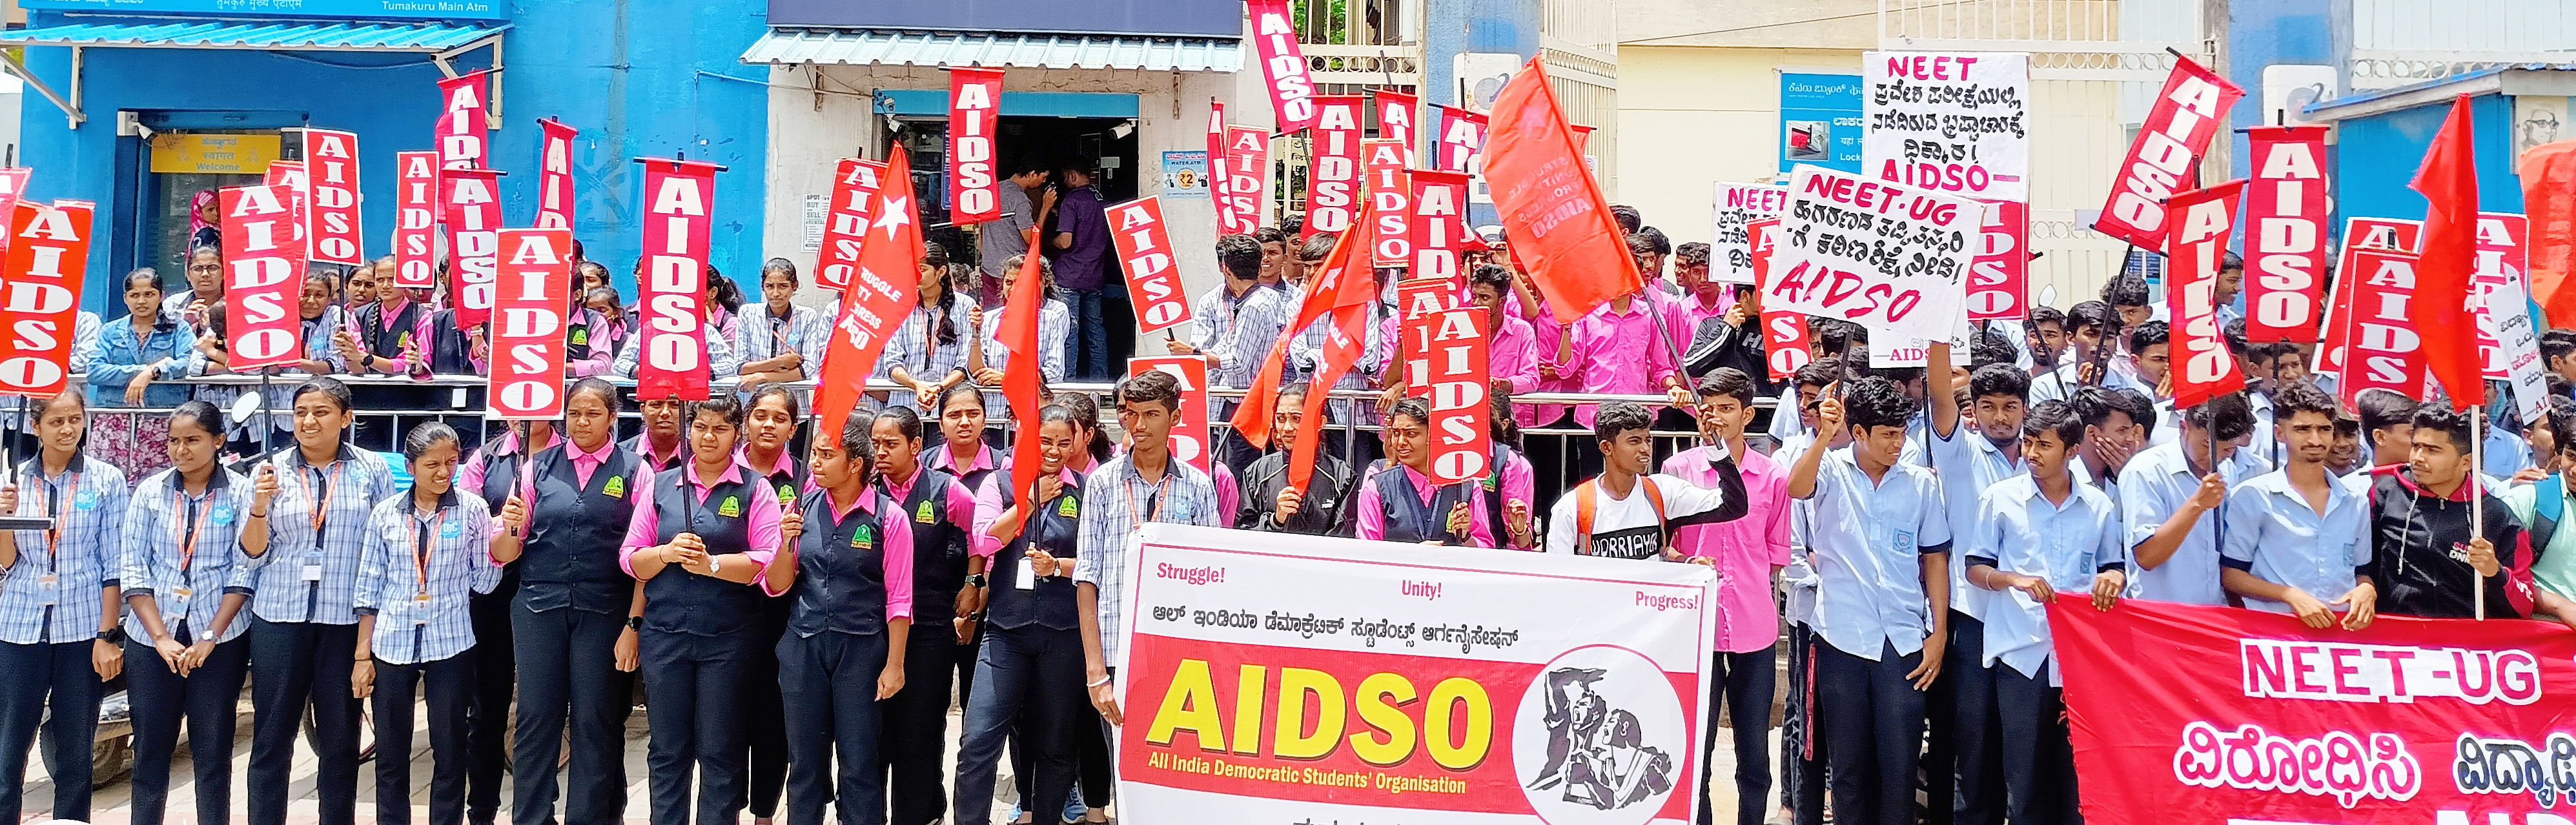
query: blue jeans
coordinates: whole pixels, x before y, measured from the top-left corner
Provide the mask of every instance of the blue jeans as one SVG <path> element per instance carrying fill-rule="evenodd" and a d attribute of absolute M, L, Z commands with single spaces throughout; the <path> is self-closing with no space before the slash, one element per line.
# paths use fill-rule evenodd
<path fill-rule="evenodd" d="M 981 686 L 967 710 L 960 743 L 953 812 L 956 825 L 987 825 L 996 773 L 1006 739 L 1016 730 L 1031 757 L 1030 798 L 1022 801 L 1025 810 L 1051 812 L 1063 809 L 1073 783 L 1074 726 L 1086 721 L 1077 713 L 1087 701 L 1083 680 L 1081 642 L 1076 630 L 1058 630 L 1035 625 L 993 630 L 985 637 L 976 680 Z"/>
<path fill-rule="evenodd" d="M 1105 305 L 1106 291 L 1099 289 L 1088 290 L 1073 289 L 1065 291 L 1071 296 L 1070 308 L 1075 329 L 1068 344 L 1069 354 L 1069 369 L 1075 379 L 1086 381 L 1103 381 L 1111 379 L 1108 328 Z"/>

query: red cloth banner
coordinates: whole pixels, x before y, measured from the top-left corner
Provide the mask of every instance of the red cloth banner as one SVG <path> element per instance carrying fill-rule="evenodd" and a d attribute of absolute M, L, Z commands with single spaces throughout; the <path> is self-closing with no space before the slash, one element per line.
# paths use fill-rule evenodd
<path fill-rule="evenodd" d="M 1229 126 L 1227 130 L 1228 138 L 1225 202 L 1232 213 L 1233 225 L 1227 234 L 1248 234 L 1261 227 L 1265 220 L 1269 195 L 1269 134 L 1257 128 Z"/>
<path fill-rule="evenodd" d="M 2576 635 L 2551 622 L 2414 619 L 2381 615 L 2365 630 L 2309 629 L 2288 614 L 2131 600 L 2108 612 L 2091 609 L 2081 596 L 2061 595 L 2048 614 L 2069 717 L 2084 820 L 2093 825 L 2227 825 L 2231 823 L 2338 823 L 2342 825 L 2408 825 L 2506 822 L 2539 825 L 2564 821 L 2576 747 L 2568 732 L 2576 722 Z"/>
<path fill-rule="evenodd" d="M 999 185 L 995 136 L 998 125 L 998 103 L 1003 83 L 1002 69 L 951 67 L 949 121 L 947 152 L 951 222 L 961 225 L 991 221 L 1000 217 L 998 198 Z"/>
<path fill-rule="evenodd" d="M 1363 147 L 1369 208 L 1368 219 L 1371 226 L 1371 259 L 1375 267 L 1403 267 L 1412 264 L 1411 235 L 1410 184 L 1401 141 L 1381 138 L 1363 141 Z"/>
<path fill-rule="evenodd" d="M 1761 312 L 1760 321 L 1764 333 L 1765 361 L 1770 377 L 1776 380 L 1786 380 L 1811 361 L 1807 321 L 1805 314 L 1774 310 L 1767 307 Z M 1776 234 L 1780 222 L 1777 218 L 1750 221 L 1747 225 L 1752 265 L 1758 290 L 1768 292 Z"/>
<path fill-rule="evenodd" d="M 1322 265 L 1311 272 L 1298 296 L 1299 305 L 1295 320 L 1284 328 L 1302 330 L 1333 309 L 1336 302 L 1345 299 L 1364 301 L 1370 297 L 1367 289 L 1358 290 L 1359 296 L 1347 295 L 1344 282 L 1355 278 L 1367 280 L 1367 272 L 1355 272 L 1354 261 L 1359 259 L 1361 242 L 1355 238 L 1357 233 L 1346 233 L 1337 237 Z M 1266 448 L 1269 444 L 1277 391 L 1283 378 L 1285 356 L 1294 335 L 1282 335 L 1272 344 L 1229 422 L 1233 430 L 1254 446 Z"/>
<path fill-rule="evenodd" d="M 1440 116 L 1437 156 L 1432 166 L 1438 170 L 1465 173 L 1473 171 L 1472 164 L 1483 143 L 1487 129 L 1486 115 L 1456 107 L 1434 104 Z"/>
<path fill-rule="evenodd" d="M 2529 244 L 2529 223 L 2525 215 L 2506 213 L 2480 213 L 2476 224 L 2475 267 L 2472 280 L 2477 318 L 2478 343 L 2484 379 L 2511 380 L 2510 358 L 2499 344 L 2488 306 L 2497 301 L 2524 301 L 2528 287 L 2524 280 Z"/>
<path fill-rule="evenodd" d="M 1232 174 L 1228 128 L 1225 122 L 1225 103 L 1212 98 L 1206 133 L 1207 168 L 1210 172 L 1211 202 L 1220 235 L 1245 233 L 1237 224 L 1228 182 Z"/>
<path fill-rule="evenodd" d="M 1252 33 L 1274 109 L 1274 132 L 1283 135 L 1303 130 L 1312 125 L 1317 115 L 1314 87 L 1291 14 L 1288 0 L 1246 0 Z"/>
<path fill-rule="evenodd" d="M 392 238 L 393 254 L 396 260 L 395 285 L 400 288 L 428 290 L 436 288 L 436 243 L 434 234 L 438 221 L 439 205 L 437 153 L 429 151 L 397 152 L 396 226 Z"/>
<path fill-rule="evenodd" d="M 304 161 L 308 172 L 306 188 L 309 198 L 305 218 L 310 257 L 313 261 L 358 266 L 369 262 L 364 254 L 359 203 L 360 183 L 357 140 L 355 133 L 307 128 L 302 133 Z"/>
<path fill-rule="evenodd" d="M 862 247 L 874 220 L 873 209 L 887 166 L 881 162 L 846 157 L 837 163 L 816 268 L 817 283 L 834 292 L 846 291 L 859 264 Z"/>
<path fill-rule="evenodd" d="M 450 300 L 459 329 L 471 328 L 486 321 L 493 307 L 498 264 L 498 234 L 503 222 L 497 190 L 498 171 L 483 169 L 445 169 L 440 174 L 442 216 L 448 239 Z"/>
<path fill-rule="evenodd" d="M 573 142 L 579 133 L 577 129 L 552 118 L 538 120 L 541 131 L 537 210 L 533 224 L 537 228 L 572 229 L 575 218 L 575 191 L 570 157 L 573 151 Z"/>
<path fill-rule="evenodd" d="M 2344 243 L 2336 268 L 2337 273 L 2357 272 L 2353 254 L 2364 249 L 2382 249 L 2413 253 L 2421 227 L 2421 222 L 2401 219 L 2349 217 L 2342 238 Z M 2339 274 L 2328 297 L 2326 317 L 2320 332 L 2321 342 L 2312 365 L 2312 373 L 2341 374 L 2351 320 L 2352 299 L 2351 278 Z"/>
<path fill-rule="evenodd" d="M 1112 228 L 1111 235 L 1126 277 L 1134 313 L 1141 333 L 1160 331 L 1192 320 L 1193 313 L 1180 277 L 1158 197 L 1146 197 L 1109 207 L 1105 212 Z"/>
<path fill-rule="evenodd" d="M 1041 255 L 1024 255 L 1021 269 L 1009 289 L 997 329 L 997 340 L 1019 364 L 1032 364 L 1040 357 L 1038 323 L 1045 296 Z M 1021 422 L 1037 421 L 1041 419 L 1043 377 L 1038 369 L 1003 370 L 1001 388 L 1011 420 Z M 1042 460 L 1039 438 L 1019 438 L 1014 441 L 1011 459 L 1013 467 L 1037 467 Z M 1012 501 L 1021 508 L 1030 505 L 1039 473 L 1018 473 L 1013 480 Z M 839 406 L 826 422 L 844 422 L 857 395 L 856 387 L 844 387 L 835 396 L 832 390 L 822 390 L 817 400 L 830 395 Z M 828 426 L 833 432 L 824 437 L 834 444 L 840 440 L 839 426 Z M 1033 248 L 1040 230 L 1033 226 L 1027 236 Z M 847 336 L 835 335 L 835 344 Z M 825 362 L 828 368 L 832 364 L 828 355 Z"/>
<path fill-rule="evenodd" d="M 2248 340 L 2254 342 L 2317 342 L 2327 258 L 2328 182 L 2324 172 L 2326 126 L 2263 126 L 2248 130 L 2253 176 L 2246 192 L 2245 211 L 2247 277 L 2244 284 Z"/>
<path fill-rule="evenodd" d="M 32 173 L 32 169 L 21 167 L 0 167 L 0 212 L 13 212 Z M 6 238 L 0 238 L 0 246 L 5 246 Z"/>
<path fill-rule="evenodd" d="M 1204 472 L 1212 472 L 1212 457 L 1207 365 L 1204 359 L 1196 356 L 1133 357 L 1129 361 L 1128 377 L 1134 377 L 1156 369 L 1166 372 L 1177 378 L 1180 392 L 1179 407 L 1168 437 L 1172 455 Z"/>
<path fill-rule="evenodd" d="M 1483 151 L 1484 174 L 1512 250 L 1559 322 L 1569 324 L 1613 298 L 1642 289 L 1642 281 L 1620 231 L 1549 83 L 1542 62 L 1535 57 L 1507 83 L 1492 107 L 1492 122 Z"/>
<path fill-rule="evenodd" d="M 1405 397 L 1428 398 L 1432 390 L 1433 378 L 1429 356 L 1430 333 L 1422 326 L 1433 315 L 1461 307 L 1463 302 L 1455 283 L 1444 278 L 1414 278 L 1397 282 L 1396 289 L 1398 361 L 1403 365 L 1402 380 L 1406 388 Z"/>
<path fill-rule="evenodd" d="M 644 211 L 641 229 L 643 264 L 639 287 L 640 317 L 636 382 L 638 400 L 676 399 L 694 402 L 707 399 L 711 365 L 708 358 L 708 328 L 705 293 L 712 224 L 710 213 L 716 167 L 708 163 L 639 157 L 643 170 Z M 917 283 L 917 277 L 907 268 L 902 279 Z"/>
<path fill-rule="evenodd" d="M 287 201 L 290 217 L 292 242 L 298 245 L 309 261 L 310 249 L 308 242 L 309 178 L 303 161 L 272 161 L 263 173 L 263 183 L 267 185 L 285 187 L 288 193 Z"/>
<path fill-rule="evenodd" d="M 566 344 L 565 319 L 573 281 L 572 234 L 568 228 L 501 229 L 498 234 L 500 268 L 493 327 L 486 410 L 500 420 L 551 420 L 563 417 Z"/>
<path fill-rule="evenodd" d="M 1301 232 L 1301 239 L 1321 232 L 1343 232 L 1349 230 L 1358 217 L 1361 180 L 1361 97 L 1354 95 L 1330 95 L 1318 97 L 1318 116 L 1312 135 L 1308 179 L 1307 217 Z"/>
<path fill-rule="evenodd" d="M 1979 250 L 1971 263 L 1965 292 L 1969 321 L 2020 320 L 2028 316 L 2029 221 L 2027 204 L 2019 201 L 1988 200 L 1985 206 Z"/>
<path fill-rule="evenodd" d="M 920 256 L 924 248 L 916 218 L 915 195 L 909 174 L 887 174 L 876 199 L 875 220 L 865 227 L 866 239 L 859 247 L 857 268 L 843 292 L 833 332 L 826 344 L 815 402 L 816 411 L 824 422 L 843 421 L 855 406 L 862 387 L 873 372 L 888 337 L 918 302 Z M 899 144 L 891 150 L 885 169 L 910 169 L 908 155 Z M 827 425 L 828 437 L 838 440 L 838 428 Z M 1034 359 L 1014 362 L 1034 365 Z"/>
<path fill-rule="evenodd" d="M 2410 186 L 2428 201 L 2417 270 L 2419 331 L 2424 339 L 2423 356 L 2429 373 L 2439 382 L 2455 409 L 2464 411 L 2483 403 L 2486 389 L 2478 346 L 2479 329 L 2471 301 L 2476 255 L 2479 202 L 2470 95 L 2456 95 L 2444 126 L 2434 137 Z"/>
<path fill-rule="evenodd" d="M 289 205 L 291 194 L 285 186 L 260 185 L 225 188 L 218 193 L 225 275 L 227 367 L 235 373 L 246 373 L 261 367 L 295 364 L 302 356 L 299 307 L 306 262 L 301 247 L 293 242 L 293 220 Z"/>
<path fill-rule="evenodd" d="M 2193 166 L 2223 125 L 2225 112 L 2244 94 L 2242 89 L 2189 59 L 2176 56 L 2175 65 L 2126 154 L 2094 229 L 2148 251 L 2164 253 L 2167 234 L 2165 200 L 2191 183 Z"/>
<path fill-rule="evenodd" d="M 1407 168 L 1420 165 L 1419 97 L 1415 94 L 1380 88 L 1371 90 L 1378 116 L 1378 134 L 1381 139 L 1394 139 L 1401 143 Z"/>
<path fill-rule="evenodd" d="M 7 313 L 7 333 L 0 336 L 0 393 L 42 400 L 59 394 L 68 387 L 80 299 L 89 249 L 93 204 L 66 200 L 51 206 L 10 198 L 6 254 L 0 254 L 0 310 Z"/>
<path fill-rule="evenodd" d="M 2426 369 L 2423 337 L 2417 316 L 2422 302 L 2414 300 L 2417 294 L 2417 255 L 2365 248 L 2345 256 L 2351 267 L 2339 270 L 2341 277 L 2353 279 L 2351 317 L 2345 335 L 2348 349 L 2338 375 L 2338 393 L 2349 406 L 2363 389 L 2389 389 L 2411 398 L 2424 397 Z"/>
<path fill-rule="evenodd" d="M 2576 325 L 2576 288 L 2570 288 L 2569 276 L 2576 271 L 2576 199 L 2564 197 L 2563 193 L 2576 190 L 2576 139 L 2545 144 L 2524 151 L 2516 166 L 2523 185 L 2525 210 L 2534 229 L 2529 257 L 2533 297 L 2548 317 L 2546 324 L 2565 326 Z"/>
<path fill-rule="evenodd" d="M 1434 484 L 1445 485 L 1480 479 L 1490 473 L 1492 453 L 1489 350 L 1486 326 L 1489 313 L 1482 307 L 1469 306 L 1433 313 L 1416 322 L 1408 321 L 1407 338 L 1414 338 L 1428 366 L 1426 388 L 1431 408 L 1429 424 L 1432 478 Z"/>
<path fill-rule="evenodd" d="M 481 70 L 437 81 L 443 110 L 433 127 L 441 169 L 471 169 L 484 167 L 488 152 L 488 125 L 485 119 L 491 70 Z"/>
<path fill-rule="evenodd" d="M 1409 278 L 1445 279 L 1463 291 L 1465 280 L 1457 257 L 1466 245 L 1467 229 L 1465 221 L 1467 177 L 1462 173 L 1422 170 L 1410 170 L 1408 176 L 1410 211 L 1407 229 L 1411 256 Z"/>
<path fill-rule="evenodd" d="M 2241 178 L 2207 188 L 2176 193 L 2167 204 L 2170 247 L 2166 277 L 2171 328 L 2171 357 L 2174 404 L 2177 409 L 2193 407 L 2211 398 L 2244 389 L 2245 378 L 2229 348 L 2219 320 L 2216 295 L 2220 266 L 2236 221 L 2239 199 L 2245 183 Z"/>

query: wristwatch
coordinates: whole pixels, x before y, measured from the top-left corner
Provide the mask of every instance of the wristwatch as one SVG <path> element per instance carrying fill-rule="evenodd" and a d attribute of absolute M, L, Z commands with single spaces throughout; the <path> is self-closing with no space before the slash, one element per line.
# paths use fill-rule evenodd
<path fill-rule="evenodd" d="M 106 642 L 112 644 L 120 644 L 127 638 L 122 626 L 99 632 L 96 637 L 98 641 Z"/>
<path fill-rule="evenodd" d="M 969 575 L 966 579 L 966 584 L 974 587 L 981 588 L 987 587 L 989 579 L 986 574 L 979 573 Z"/>
<path fill-rule="evenodd" d="M 709 576 L 715 576 L 720 575 L 721 567 L 721 556 L 713 556 L 709 558 Z"/>
<path fill-rule="evenodd" d="M 629 616 L 625 621 L 626 626 L 630 629 L 640 630 L 645 620 L 640 616 Z"/>

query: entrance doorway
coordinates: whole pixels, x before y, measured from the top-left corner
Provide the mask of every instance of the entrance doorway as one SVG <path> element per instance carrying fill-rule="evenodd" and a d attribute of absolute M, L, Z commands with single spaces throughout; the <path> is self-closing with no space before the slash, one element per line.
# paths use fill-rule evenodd
<path fill-rule="evenodd" d="M 1077 161 L 1093 163 L 1102 171 L 1096 186 L 1104 202 L 1115 204 L 1138 196 L 1138 144 L 1131 118 L 1017 116 L 1005 115 L 999 118 L 997 148 L 1002 162 L 996 174 L 1007 175 L 1010 168 L 1032 159 L 1054 169 Z M 925 239 L 941 244 L 955 261 L 976 265 L 974 227 L 953 227 L 946 184 L 946 119 L 942 117 L 902 118 L 903 131 L 896 136 L 910 154 L 914 187 L 920 200 Z"/>

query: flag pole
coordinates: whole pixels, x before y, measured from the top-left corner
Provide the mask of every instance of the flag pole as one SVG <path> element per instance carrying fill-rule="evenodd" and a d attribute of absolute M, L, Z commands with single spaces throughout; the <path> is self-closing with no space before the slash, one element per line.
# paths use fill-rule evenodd
<path fill-rule="evenodd" d="M 2483 499 L 2482 481 L 2479 475 L 2483 454 L 2483 431 L 2484 407 L 2470 410 L 2469 420 L 2471 432 L 2470 447 L 2470 460 L 2464 483 L 2470 485 L 2469 508 L 2472 525 L 2472 541 L 2484 537 Z M 2473 576 L 2473 601 L 2475 618 L 2482 621 L 2486 618 L 2486 588 L 2483 575 Z"/>

